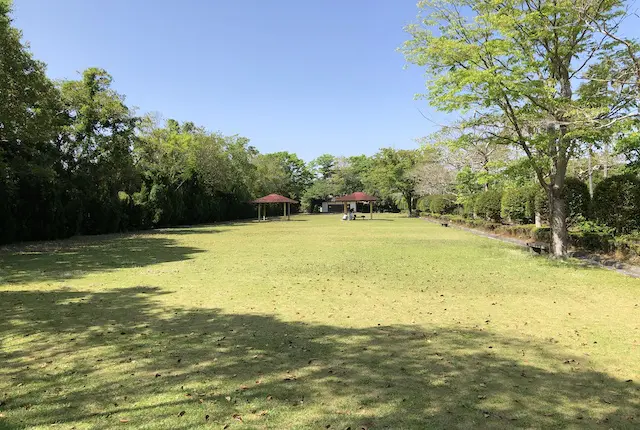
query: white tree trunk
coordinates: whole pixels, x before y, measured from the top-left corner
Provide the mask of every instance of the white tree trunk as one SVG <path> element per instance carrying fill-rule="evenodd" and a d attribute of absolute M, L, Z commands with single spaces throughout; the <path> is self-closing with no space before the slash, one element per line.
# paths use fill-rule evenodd
<path fill-rule="evenodd" d="M 540 212 L 536 211 L 535 214 L 535 226 L 538 228 L 542 227 L 542 216 Z"/>
<path fill-rule="evenodd" d="M 588 154 L 588 185 L 590 197 L 593 198 L 593 178 L 592 157 L 592 151 L 591 147 L 589 147 Z"/>
<path fill-rule="evenodd" d="M 561 196 L 557 189 L 556 190 L 553 186 L 549 192 L 550 219 L 551 229 L 551 237 L 552 241 L 551 246 L 551 251 L 554 257 L 561 258 L 566 257 L 568 246 L 568 238 L 566 214 L 566 202 Z"/>

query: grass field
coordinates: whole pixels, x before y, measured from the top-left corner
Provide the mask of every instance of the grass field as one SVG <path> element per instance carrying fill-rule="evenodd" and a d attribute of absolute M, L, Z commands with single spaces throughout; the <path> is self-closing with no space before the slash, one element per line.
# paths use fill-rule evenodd
<path fill-rule="evenodd" d="M 533 257 L 515 247 L 416 219 L 389 217 L 371 221 L 341 222 L 338 216 L 297 216 L 291 222 L 243 223 L 156 231 L 139 234 L 92 237 L 9 247 L 0 252 L 0 428 L 106 429 L 111 428 L 170 429 L 215 428 L 325 429 L 478 428 L 640 428 L 640 282 L 609 271 Z"/>

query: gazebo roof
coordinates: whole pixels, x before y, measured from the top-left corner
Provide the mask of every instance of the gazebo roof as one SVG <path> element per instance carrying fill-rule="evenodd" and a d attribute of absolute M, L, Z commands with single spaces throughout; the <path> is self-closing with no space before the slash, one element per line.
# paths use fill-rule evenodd
<path fill-rule="evenodd" d="M 263 204 L 270 203 L 291 203 L 295 204 L 299 202 L 296 201 L 281 195 L 277 194 L 270 194 L 268 195 L 255 200 L 251 201 L 251 203 L 259 203 Z"/>
<path fill-rule="evenodd" d="M 351 194 L 339 197 L 335 199 L 337 201 L 346 202 L 371 201 L 377 201 L 378 199 L 374 196 L 369 195 L 363 192 L 356 192 Z"/>

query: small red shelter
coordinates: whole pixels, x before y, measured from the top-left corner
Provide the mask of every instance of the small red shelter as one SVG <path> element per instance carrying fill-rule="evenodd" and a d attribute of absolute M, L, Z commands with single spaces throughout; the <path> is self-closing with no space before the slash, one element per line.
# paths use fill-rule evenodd
<path fill-rule="evenodd" d="M 336 201 L 344 202 L 344 213 L 348 212 L 347 211 L 347 203 L 352 202 L 368 202 L 370 207 L 370 217 L 372 220 L 373 208 L 373 202 L 379 200 L 374 196 L 369 195 L 363 192 L 356 192 L 351 194 L 343 196 L 336 198 Z"/>
<path fill-rule="evenodd" d="M 270 194 L 261 198 L 254 200 L 250 202 L 258 205 L 258 220 L 261 220 L 262 205 L 264 204 L 283 203 L 284 212 L 284 216 L 290 221 L 291 203 L 296 204 L 299 202 L 278 194 Z"/>

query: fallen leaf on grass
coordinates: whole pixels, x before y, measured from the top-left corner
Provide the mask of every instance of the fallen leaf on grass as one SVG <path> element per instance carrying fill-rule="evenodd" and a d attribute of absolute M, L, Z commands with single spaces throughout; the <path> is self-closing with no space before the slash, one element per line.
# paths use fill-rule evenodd
<path fill-rule="evenodd" d="M 223 427 L 223 430 L 227 429 L 228 427 L 229 429 L 229 424 L 225 424 Z"/>
<path fill-rule="evenodd" d="M 208 421 L 210 417 L 208 414 L 206 415 L 205 416 L 205 421 Z"/>
<path fill-rule="evenodd" d="M 268 411 L 266 410 L 261 411 L 258 415 L 260 416 L 264 416 L 268 414 Z"/>
<path fill-rule="evenodd" d="M 184 411 L 179 412 L 178 416 L 181 417 L 185 415 L 186 411 L 182 410 Z"/>
<path fill-rule="evenodd" d="M 128 423 L 129 421 L 129 419 L 120 419 L 119 421 L 122 423 Z"/>
<path fill-rule="evenodd" d="M 225 399 L 230 402 L 231 401 L 231 397 L 229 396 L 225 396 Z"/>
<path fill-rule="evenodd" d="M 5 416 L 5 414 L 4 413 L 0 413 L 0 418 L 4 418 Z"/>
<path fill-rule="evenodd" d="M 273 397 L 270 395 L 268 397 L 267 395 L 267 400 L 272 400 Z"/>
<path fill-rule="evenodd" d="M 238 414 L 234 414 L 233 417 L 235 419 L 241 422 L 243 422 L 243 421 L 242 417 Z"/>

